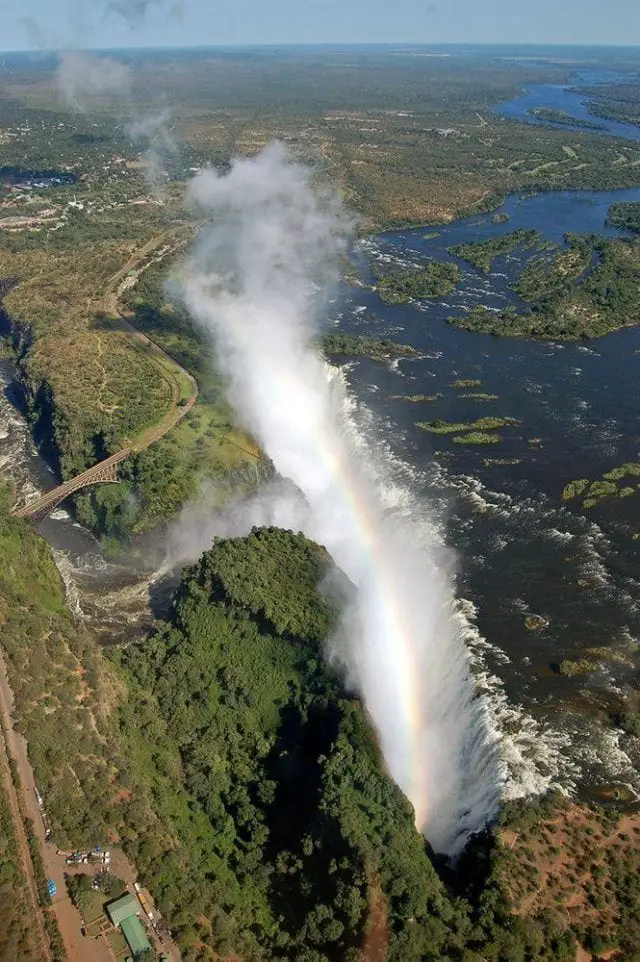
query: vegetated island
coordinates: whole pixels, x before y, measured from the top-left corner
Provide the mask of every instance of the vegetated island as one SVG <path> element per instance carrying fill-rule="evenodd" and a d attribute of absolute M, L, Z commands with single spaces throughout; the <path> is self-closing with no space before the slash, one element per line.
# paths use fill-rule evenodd
<path fill-rule="evenodd" d="M 611 205 L 608 210 L 607 219 L 607 224 L 610 226 L 624 229 L 635 232 L 640 232 L 640 202 L 622 202 Z"/>
<path fill-rule="evenodd" d="M 496 434 L 491 434 L 480 431 L 475 431 L 467 434 L 453 437 L 453 443 L 460 445 L 483 445 L 499 443 L 502 439 L 500 435 Z"/>
<path fill-rule="evenodd" d="M 394 395 L 390 396 L 390 400 L 402 400 L 411 403 L 430 402 L 434 402 L 443 397 L 443 393 L 439 392 L 432 395 L 423 394 L 407 395 Z"/>
<path fill-rule="evenodd" d="M 381 299 L 388 304 L 406 304 L 413 300 L 444 297 L 451 293 L 460 282 L 461 278 L 460 269 L 454 262 L 433 262 L 427 264 L 423 267 L 414 267 L 388 271 L 379 269 L 376 289 Z"/>
<path fill-rule="evenodd" d="M 600 480 L 577 479 L 568 483 L 562 491 L 562 500 L 569 501 L 579 498 L 583 498 L 582 507 L 588 509 L 613 498 L 626 498 L 634 495 L 640 486 L 635 479 L 640 478 L 640 463 L 634 462 L 627 462 L 603 474 Z"/>
<path fill-rule="evenodd" d="M 541 241 L 541 235 L 535 229 L 519 229 L 488 240 L 455 245 L 448 248 L 448 253 L 467 261 L 477 269 L 489 274 L 495 260 L 499 257 L 513 252 L 520 247 L 524 249 L 531 249 Z"/>
<path fill-rule="evenodd" d="M 417 426 L 424 431 L 438 435 L 457 434 L 464 432 L 484 432 L 510 426 L 515 426 L 521 423 L 520 419 L 509 417 L 485 417 L 469 422 L 449 422 L 439 419 L 428 422 L 417 422 Z"/>
<path fill-rule="evenodd" d="M 448 322 L 460 328 L 503 336 L 528 336 L 564 340 L 599 337 L 623 327 L 636 324 L 640 318 L 638 291 L 640 284 L 640 239 L 608 238 L 592 235 L 566 234 L 564 247 L 547 252 L 530 260 L 513 288 L 530 308 L 520 312 L 513 304 L 502 310 L 494 310 L 480 304 L 465 314 L 447 317 Z"/>
<path fill-rule="evenodd" d="M 399 343 L 386 339 L 380 339 L 362 335 L 355 335 L 331 332 L 323 334 L 320 340 L 321 351 L 328 357 L 349 356 L 355 357 L 360 356 L 368 357 L 374 360 L 385 361 L 396 358 L 407 357 L 422 357 L 422 353 L 412 346 Z"/>
<path fill-rule="evenodd" d="M 530 108 L 528 113 L 536 119 L 545 123 L 563 125 L 568 125 L 589 130 L 602 130 L 603 126 L 594 121 L 576 118 L 564 111 L 551 108 L 541 108 Z"/>

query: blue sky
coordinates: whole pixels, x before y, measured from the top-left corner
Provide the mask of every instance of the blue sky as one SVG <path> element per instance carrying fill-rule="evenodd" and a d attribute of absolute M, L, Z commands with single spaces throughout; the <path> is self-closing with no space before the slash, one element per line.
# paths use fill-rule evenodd
<path fill-rule="evenodd" d="M 600 43 L 640 43 L 640 0 L 110 0 L 2 0 L 3 14 L 0 24 L 0 50 L 65 47 L 162 46 L 312 42 L 376 43 L 383 42 L 437 43 L 441 42 Z M 132 14 L 130 24 L 110 6 L 126 7 Z M 147 7 L 145 17 L 137 17 L 136 8 Z"/>

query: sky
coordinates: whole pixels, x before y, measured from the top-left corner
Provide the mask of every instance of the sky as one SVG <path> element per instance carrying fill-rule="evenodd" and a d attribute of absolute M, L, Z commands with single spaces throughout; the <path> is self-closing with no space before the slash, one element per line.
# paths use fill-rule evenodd
<path fill-rule="evenodd" d="M 223 0 L 29 0 L 2 0 L 3 15 L 0 24 L 0 50 L 84 48 L 300 43 L 540 43 L 599 44 L 640 43 L 640 0 Z"/>

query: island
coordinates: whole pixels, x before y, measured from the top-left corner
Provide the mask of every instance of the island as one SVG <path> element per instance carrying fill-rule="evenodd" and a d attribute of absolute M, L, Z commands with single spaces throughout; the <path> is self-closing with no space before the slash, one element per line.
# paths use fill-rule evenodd
<path fill-rule="evenodd" d="M 460 268 L 452 262 L 439 262 L 433 261 L 423 267 L 389 271 L 378 269 L 378 278 L 376 289 L 381 299 L 388 304 L 406 304 L 412 301 L 427 298 L 441 298 L 452 292 L 461 280 Z"/>
<path fill-rule="evenodd" d="M 623 327 L 636 324 L 640 318 L 638 291 L 640 284 L 640 239 L 607 238 L 594 235 L 580 235 L 566 234 L 564 248 L 555 247 L 546 253 L 530 260 L 513 287 L 514 291 L 528 307 L 524 310 L 514 303 L 497 310 L 479 304 L 464 314 L 448 316 L 447 322 L 463 329 L 503 336 L 525 336 L 564 340 L 599 337 Z"/>
<path fill-rule="evenodd" d="M 545 123 L 565 126 L 569 126 L 597 131 L 603 129 L 602 125 L 595 122 L 574 117 L 565 111 L 556 109 L 539 107 L 529 109 L 528 113 L 537 120 Z"/>
<path fill-rule="evenodd" d="M 377 360 L 385 361 L 390 359 L 405 357 L 405 358 L 422 356 L 421 352 L 412 346 L 385 339 L 374 338 L 369 336 L 338 333 L 325 333 L 320 340 L 321 351 L 328 357 L 349 356 L 362 356 Z"/>
<path fill-rule="evenodd" d="M 462 244 L 449 247 L 447 252 L 468 262 L 484 273 L 490 273 L 496 258 L 513 252 L 519 248 L 530 249 L 540 241 L 540 235 L 535 229 L 519 229 L 488 240 Z"/>

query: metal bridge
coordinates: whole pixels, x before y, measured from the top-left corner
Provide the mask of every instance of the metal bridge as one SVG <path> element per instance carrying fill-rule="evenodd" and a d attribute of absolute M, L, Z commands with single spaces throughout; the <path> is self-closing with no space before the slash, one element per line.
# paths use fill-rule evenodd
<path fill-rule="evenodd" d="M 64 499 L 82 489 L 91 485 L 106 483 L 118 483 L 117 465 L 132 454 L 132 449 L 126 448 L 104 460 L 66 482 L 47 492 L 35 500 L 19 508 L 14 508 L 11 513 L 14 517 L 23 518 L 31 518 L 37 521 L 41 521 Z"/>

